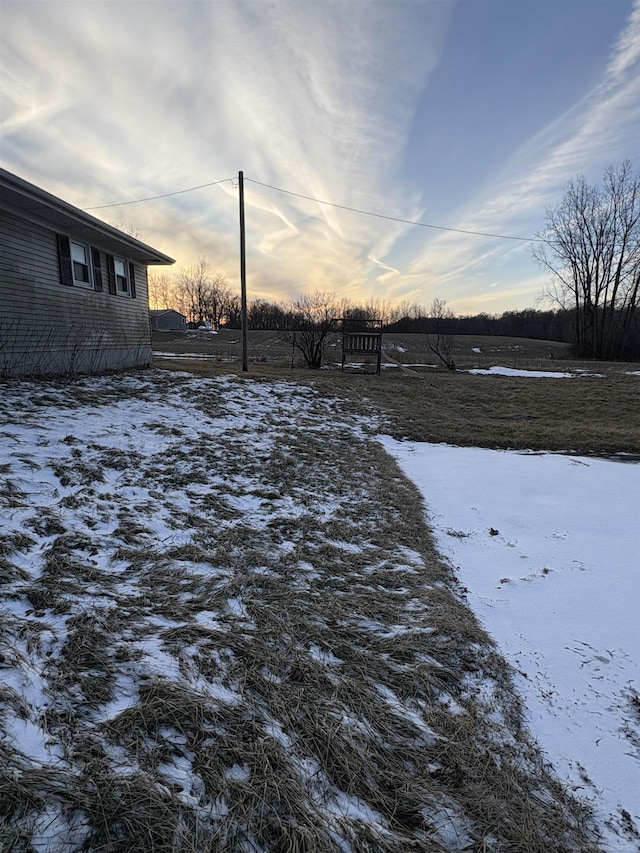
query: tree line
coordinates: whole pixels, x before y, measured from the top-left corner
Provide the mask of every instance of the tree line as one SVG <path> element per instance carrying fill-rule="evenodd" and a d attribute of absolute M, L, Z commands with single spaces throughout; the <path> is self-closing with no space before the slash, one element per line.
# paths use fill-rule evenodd
<path fill-rule="evenodd" d="M 167 273 L 149 273 L 150 302 L 158 308 L 172 308 L 184 314 L 191 325 L 196 327 L 209 323 L 213 329 L 223 328 L 238 329 L 242 326 L 240 299 L 228 285 L 224 277 L 213 269 L 204 258 L 199 263 L 182 269 L 173 280 Z M 473 315 L 457 316 L 449 312 L 444 320 L 448 329 L 454 334 L 516 336 L 569 342 L 571 338 L 572 324 L 565 311 L 560 309 L 541 310 L 529 308 L 522 310 L 512 310 L 499 314 L 480 313 Z M 322 315 L 324 307 L 334 313 L 336 319 L 347 316 L 367 322 L 381 322 L 385 332 L 422 334 L 435 331 L 436 320 L 433 316 L 433 306 L 426 307 L 413 303 L 404 303 L 394 306 L 381 299 L 359 304 L 338 297 L 335 293 L 316 293 L 309 296 Z M 287 331 L 296 325 L 296 314 L 300 313 L 302 298 L 298 298 L 289 302 L 281 302 L 258 299 L 249 301 L 247 308 L 248 328 L 254 330 Z"/>
<path fill-rule="evenodd" d="M 248 329 L 281 331 L 287 334 L 317 326 L 316 332 L 347 316 L 351 322 L 377 322 L 385 332 L 430 334 L 441 340 L 453 335 L 491 335 L 523 337 L 572 343 L 574 356 L 586 358 L 640 360 L 640 177 L 626 160 L 621 166 L 607 168 L 601 186 L 590 186 L 582 175 L 568 182 L 562 203 L 546 211 L 546 225 L 532 254 L 552 276 L 542 298 L 552 307 L 545 309 L 510 310 L 498 315 L 484 313 L 456 317 L 443 300 L 435 299 L 430 307 L 407 303 L 393 305 L 383 299 L 357 304 L 339 298 L 335 293 L 319 292 L 283 303 L 260 299 L 249 302 L 247 320 Z M 173 279 L 166 274 L 149 274 L 150 301 L 154 306 L 178 309 L 194 327 L 209 323 L 213 329 L 241 327 L 240 298 L 203 257 L 197 264 L 182 268 Z"/>

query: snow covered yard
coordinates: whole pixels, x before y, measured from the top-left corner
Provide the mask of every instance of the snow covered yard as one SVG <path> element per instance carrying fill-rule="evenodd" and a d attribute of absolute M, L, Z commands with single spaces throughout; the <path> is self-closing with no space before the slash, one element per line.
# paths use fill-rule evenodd
<path fill-rule="evenodd" d="M 384 437 L 383 444 L 422 491 L 440 552 L 449 558 L 469 592 L 468 602 L 521 677 L 516 682 L 525 702 L 529 724 L 557 771 L 580 796 L 589 799 L 606 831 L 606 849 L 623 853 L 640 847 L 640 463 L 542 453 L 525 453 L 397 441 Z"/>
<path fill-rule="evenodd" d="M 503 656 L 466 605 L 461 585 L 434 549 L 418 491 L 374 438 L 381 425 L 372 413 L 298 385 L 155 372 L 80 380 L 68 384 L 12 382 L 1 386 L 0 411 L 0 847 L 17 851 L 395 851 L 476 851 L 538 853 L 602 850 L 588 813 L 560 782 L 523 726 L 523 711 Z"/>

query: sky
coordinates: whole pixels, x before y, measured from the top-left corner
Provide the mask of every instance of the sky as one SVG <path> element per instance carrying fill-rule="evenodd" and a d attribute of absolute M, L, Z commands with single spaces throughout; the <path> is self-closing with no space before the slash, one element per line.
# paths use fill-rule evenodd
<path fill-rule="evenodd" d="M 239 286 L 238 172 L 245 173 L 248 297 L 287 300 L 307 291 L 328 290 L 355 301 L 428 304 L 439 297 L 458 314 L 512 310 L 537 306 L 548 276 L 532 258 L 530 241 L 462 234 L 467 230 L 530 239 L 544 230 L 546 208 L 560 203 L 567 181 L 579 174 L 596 183 L 606 167 L 629 159 L 640 168 L 640 0 L 226 0 L 0 0 L 0 165 L 105 220 L 136 231 L 143 240 L 187 265 L 203 257 L 235 288 Z M 134 204 L 121 204 L 171 193 L 179 194 Z M 420 222 L 437 228 L 405 224 L 397 219 Z"/>

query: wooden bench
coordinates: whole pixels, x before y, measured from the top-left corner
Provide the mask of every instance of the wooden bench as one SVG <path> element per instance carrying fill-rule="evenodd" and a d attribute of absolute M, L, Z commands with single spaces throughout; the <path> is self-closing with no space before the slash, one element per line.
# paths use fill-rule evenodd
<path fill-rule="evenodd" d="M 377 331 L 343 331 L 342 342 L 342 371 L 344 371 L 344 367 L 347 355 L 355 355 L 376 356 L 376 374 L 380 376 L 381 368 L 382 342 L 382 334 L 381 330 Z"/>

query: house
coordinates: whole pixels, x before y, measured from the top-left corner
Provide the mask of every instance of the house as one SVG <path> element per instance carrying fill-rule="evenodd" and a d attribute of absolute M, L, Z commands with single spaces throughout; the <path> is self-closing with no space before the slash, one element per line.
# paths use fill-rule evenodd
<path fill-rule="evenodd" d="M 183 332 L 187 331 L 187 321 L 184 315 L 172 309 L 151 309 L 150 314 L 151 330 L 161 332 Z"/>
<path fill-rule="evenodd" d="M 146 366 L 152 361 L 147 285 L 147 266 L 174 264 L 173 259 L 13 174 L 0 168 L 0 376 L 14 376 L 92 372 Z"/>

